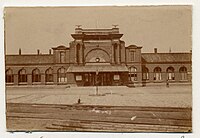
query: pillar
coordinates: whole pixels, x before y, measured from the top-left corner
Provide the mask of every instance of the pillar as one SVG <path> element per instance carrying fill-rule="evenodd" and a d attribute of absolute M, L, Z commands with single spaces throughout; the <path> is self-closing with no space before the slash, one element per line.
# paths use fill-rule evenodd
<path fill-rule="evenodd" d="M 149 72 L 149 80 L 150 82 L 154 82 L 154 73 L 153 72 Z"/>
<path fill-rule="evenodd" d="M 45 74 L 41 74 L 41 84 L 44 85 L 45 85 Z"/>
<path fill-rule="evenodd" d="M 167 74 L 168 76 L 167 72 L 161 72 L 161 76 L 162 74 L 161 79 L 161 80 L 165 82 L 166 82 L 168 78 Z"/>
<path fill-rule="evenodd" d="M 120 64 L 120 58 L 121 56 L 120 52 L 121 54 L 120 44 L 118 44 L 117 47 L 117 54 L 118 52 L 117 57 L 117 63 Z"/>
<path fill-rule="evenodd" d="M 14 74 L 14 85 L 18 85 L 18 74 Z"/>
<path fill-rule="evenodd" d="M 174 73 L 175 77 L 175 81 L 178 82 L 180 79 L 180 73 L 178 72 L 176 72 Z"/>
<path fill-rule="evenodd" d="M 85 61 L 84 56 L 84 48 L 85 50 L 84 45 L 82 45 L 82 52 L 81 50 L 82 54 L 82 63 L 85 63 L 84 59 Z"/>
<path fill-rule="evenodd" d="M 142 81 L 142 72 L 137 72 L 137 80 L 140 84 Z"/>
<path fill-rule="evenodd" d="M 53 76 L 53 81 L 56 86 L 58 82 L 57 76 L 57 73 L 54 73 Z"/>
<path fill-rule="evenodd" d="M 66 74 L 67 78 L 67 83 L 70 84 L 76 84 L 75 78 L 73 73 L 68 73 Z"/>
<path fill-rule="evenodd" d="M 115 59 L 114 54 L 114 45 L 113 44 L 111 45 L 112 49 L 111 62 L 113 65 L 114 63 L 114 57 Z"/>
<path fill-rule="evenodd" d="M 74 63 L 77 63 L 77 52 L 76 54 L 77 50 L 76 45 L 74 45 L 74 59 L 75 59 Z"/>
<path fill-rule="evenodd" d="M 32 74 L 27 74 L 27 83 L 28 85 L 32 85 Z"/>
<path fill-rule="evenodd" d="M 83 62 L 83 45 L 80 45 L 80 49 L 78 55 L 79 53 L 79 63 L 82 64 Z"/>

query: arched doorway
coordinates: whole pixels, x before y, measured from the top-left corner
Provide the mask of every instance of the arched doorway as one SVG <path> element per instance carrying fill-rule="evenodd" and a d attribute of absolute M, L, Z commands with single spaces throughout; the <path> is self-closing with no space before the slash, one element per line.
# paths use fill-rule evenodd
<path fill-rule="evenodd" d="M 167 73 L 167 79 L 170 80 L 175 80 L 174 69 L 173 67 L 168 67 L 166 71 Z"/>
<path fill-rule="evenodd" d="M 14 77 L 12 69 L 8 69 L 7 71 L 6 69 L 6 83 L 13 83 L 14 81 Z"/>
<path fill-rule="evenodd" d="M 155 69 L 154 67 L 154 80 L 158 81 L 162 79 L 161 72 L 161 68 L 160 67 L 156 67 Z"/>
<path fill-rule="evenodd" d="M 21 69 L 20 71 L 19 69 L 18 76 L 18 81 L 19 83 L 23 83 L 27 82 L 27 77 L 26 70 L 25 69 Z"/>
<path fill-rule="evenodd" d="M 40 70 L 36 68 L 36 70 L 35 68 L 32 72 L 32 82 L 41 82 L 41 77 Z"/>
<path fill-rule="evenodd" d="M 180 75 L 180 79 L 183 80 L 187 80 L 187 68 L 185 67 L 181 67 L 179 70 Z"/>
<path fill-rule="evenodd" d="M 45 82 L 53 82 L 53 69 L 52 68 L 48 68 L 45 72 Z"/>

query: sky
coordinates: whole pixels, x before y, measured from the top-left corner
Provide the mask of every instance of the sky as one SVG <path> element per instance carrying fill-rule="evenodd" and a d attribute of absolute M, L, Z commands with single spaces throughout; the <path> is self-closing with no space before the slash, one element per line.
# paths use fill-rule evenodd
<path fill-rule="evenodd" d="M 75 32 L 76 25 L 82 25 L 82 28 L 112 28 L 113 23 L 119 25 L 120 33 L 124 34 L 121 40 L 125 41 L 126 46 L 133 44 L 138 46 L 142 46 L 142 52 L 153 52 L 153 48 L 157 48 L 159 52 L 169 52 L 169 48 L 173 52 L 190 52 L 192 45 L 192 10 L 191 6 L 142 6 L 138 7 L 128 6 L 120 7 L 115 6 L 111 7 L 39 7 L 35 8 L 27 7 L 21 8 L 7 7 L 4 12 L 5 14 L 5 46 L 6 54 L 17 54 L 20 47 L 23 54 L 37 53 L 37 49 L 40 49 L 41 53 L 48 53 L 50 48 L 62 45 L 69 46 L 69 42 L 74 40 L 70 35 Z"/>

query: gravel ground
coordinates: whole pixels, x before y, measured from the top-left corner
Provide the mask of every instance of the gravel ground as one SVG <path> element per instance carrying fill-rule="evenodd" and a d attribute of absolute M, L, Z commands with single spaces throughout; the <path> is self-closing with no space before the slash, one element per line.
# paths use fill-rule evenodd
<path fill-rule="evenodd" d="M 7 103 L 23 103 L 46 104 L 66 104 L 71 105 L 76 104 L 79 98 L 81 99 L 81 104 L 88 105 L 100 105 L 123 106 L 140 106 L 163 107 L 192 107 L 192 85 L 182 85 L 175 85 L 168 88 L 163 85 L 159 86 L 153 86 L 141 87 L 129 88 L 125 86 L 117 86 L 119 87 L 108 86 L 98 87 L 100 95 L 96 96 L 95 94 L 96 90 L 96 87 L 74 87 L 68 88 L 64 86 L 48 86 L 30 87 L 26 86 L 20 87 L 6 87 L 6 95 Z"/>

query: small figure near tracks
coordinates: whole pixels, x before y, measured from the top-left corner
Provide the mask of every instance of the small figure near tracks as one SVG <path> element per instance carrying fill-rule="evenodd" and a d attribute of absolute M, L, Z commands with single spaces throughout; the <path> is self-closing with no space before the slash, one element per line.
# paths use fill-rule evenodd
<path fill-rule="evenodd" d="M 79 98 L 78 100 L 78 104 L 80 104 L 81 103 L 81 99 Z"/>
<path fill-rule="evenodd" d="M 169 80 L 167 79 L 166 83 L 166 87 L 169 88 Z"/>

